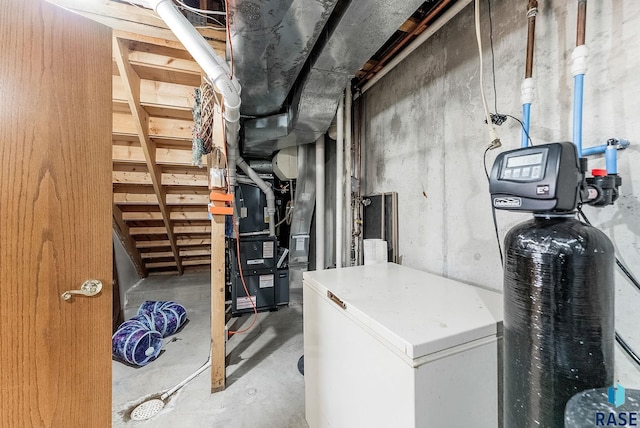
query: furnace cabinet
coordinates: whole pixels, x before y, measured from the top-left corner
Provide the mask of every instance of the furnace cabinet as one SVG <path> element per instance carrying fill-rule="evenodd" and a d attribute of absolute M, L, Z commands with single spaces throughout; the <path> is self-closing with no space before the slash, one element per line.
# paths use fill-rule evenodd
<path fill-rule="evenodd" d="M 471 426 L 477 428 L 495 428 L 499 426 L 501 386 L 500 350 L 502 346 L 502 298 L 501 294 L 395 264 L 384 264 L 309 272 L 305 272 L 303 282 L 304 320 L 305 394 L 306 418 L 310 428 L 437 427 Z"/>

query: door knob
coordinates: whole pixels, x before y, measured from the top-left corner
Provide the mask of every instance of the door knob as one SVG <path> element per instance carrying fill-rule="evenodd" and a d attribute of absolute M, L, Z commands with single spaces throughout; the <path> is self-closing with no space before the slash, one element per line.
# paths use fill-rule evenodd
<path fill-rule="evenodd" d="M 64 300 L 70 300 L 73 294 L 83 295 L 89 297 L 99 294 L 101 290 L 103 285 L 101 281 L 97 280 L 86 280 L 82 285 L 79 290 L 69 290 L 63 293 L 60 297 Z"/>

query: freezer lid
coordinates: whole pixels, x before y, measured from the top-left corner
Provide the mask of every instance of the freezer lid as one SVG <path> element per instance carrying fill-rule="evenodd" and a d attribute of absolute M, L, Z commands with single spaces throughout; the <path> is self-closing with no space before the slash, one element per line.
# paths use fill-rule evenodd
<path fill-rule="evenodd" d="M 339 302 L 343 303 L 341 308 L 363 325 L 374 335 L 410 358 L 414 359 L 498 334 L 498 325 L 502 320 L 502 294 L 392 263 L 382 264 L 308 272 L 304 272 L 304 286 L 328 298 L 334 295 L 333 301 L 339 309 Z"/>

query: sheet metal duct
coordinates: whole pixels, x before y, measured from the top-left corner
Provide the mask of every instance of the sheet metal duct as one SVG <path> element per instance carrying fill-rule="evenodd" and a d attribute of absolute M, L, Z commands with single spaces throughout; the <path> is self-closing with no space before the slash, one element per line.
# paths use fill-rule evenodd
<path fill-rule="evenodd" d="M 289 261 L 290 281 L 292 287 L 302 287 L 302 273 L 307 271 L 309 262 L 309 251 L 311 224 L 314 212 L 316 187 L 315 178 L 315 151 L 313 145 L 303 145 L 298 148 L 298 174 L 292 219 L 291 223 L 289 249 Z"/>
<path fill-rule="evenodd" d="M 229 0 L 231 39 L 233 48 L 234 70 L 238 79 L 243 86 L 241 114 L 251 116 L 262 116 L 280 113 L 282 107 L 301 70 L 321 33 L 338 0 Z"/>
<path fill-rule="evenodd" d="M 274 130 L 267 128 L 256 129 L 252 122 L 245 122 L 251 129 L 251 138 L 244 140 L 243 152 L 258 155 L 270 155 L 273 151 L 290 146 L 311 143 L 327 131 L 335 115 L 339 96 L 355 74 L 393 34 L 414 11 L 422 4 L 424 0 L 409 0 L 401 2 L 390 0 L 382 0 L 354 1 L 342 0 L 336 9 L 342 16 L 332 16 L 320 39 L 321 47 L 310 61 L 310 68 L 302 81 L 297 82 L 297 87 L 290 106 L 285 114 L 289 132 L 285 137 L 273 138 Z M 257 101 L 261 92 L 270 93 L 263 84 L 261 88 L 253 88 L 253 97 L 250 102 Z M 270 52 L 280 58 L 284 55 L 290 55 L 290 49 L 281 53 L 277 46 L 273 46 Z M 293 37 L 296 31 L 290 31 L 286 33 Z M 277 129 L 281 134 L 285 128 L 281 126 Z M 247 60 L 251 60 L 244 51 L 242 54 Z M 281 118 L 276 122 L 282 124 L 286 121 Z M 303 27 L 304 23 L 297 23 L 297 28 Z M 247 88 L 249 83 L 240 78 Z M 291 49 L 290 41 L 285 45 Z M 282 3 L 275 0 L 272 3 Z"/>

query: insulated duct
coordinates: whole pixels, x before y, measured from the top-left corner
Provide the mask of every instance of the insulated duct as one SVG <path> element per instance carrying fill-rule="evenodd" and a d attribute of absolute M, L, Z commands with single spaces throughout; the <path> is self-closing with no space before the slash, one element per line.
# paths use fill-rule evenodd
<path fill-rule="evenodd" d="M 300 68 L 304 74 L 298 78 L 290 96 L 290 104 L 286 109 L 287 120 L 291 124 L 286 136 L 272 139 L 273 130 L 266 127 L 258 132 L 253 125 L 252 139 L 244 140 L 243 153 L 255 155 L 268 156 L 275 151 L 289 146 L 312 143 L 327 131 L 335 115 L 340 94 L 356 73 L 424 1 L 412 0 L 400 2 L 389 0 L 371 0 L 364 2 L 340 0 L 335 7 L 332 15 L 325 25 L 318 42 L 306 65 Z M 245 52 L 245 45 L 234 45 L 234 55 L 238 54 L 242 58 L 250 58 L 251 52 Z M 281 59 L 289 51 L 273 46 L 269 53 L 275 58 Z M 234 3 L 239 8 L 248 8 L 247 3 L 239 0 Z M 279 0 L 270 0 L 265 4 L 280 4 Z M 291 23 L 297 27 L 303 26 L 301 22 Z M 242 34 L 234 34 L 234 39 L 241 38 Z M 263 91 L 270 92 L 271 88 L 264 87 Z M 266 54 L 255 56 L 262 59 Z"/>
<path fill-rule="evenodd" d="M 243 99 L 242 114 L 252 116 L 274 115 L 279 112 L 323 29 L 338 0 L 273 0 L 263 1 L 229 0 L 230 26 L 234 58 L 234 71 L 239 80 L 245 84 Z"/>
<path fill-rule="evenodd" d="M 301 145 L 298 149 L 298 175 L 294 199 L 294 208 L 290 229 L 289 258 L 289 266 L 291 287 L 296 288 L 302 287 L 302 273 L 308 269 L 309 259 L 309 251 L 311 224 L 314 215 L 316 187 L 315 172 L 315 151 L 312 145 Z"/>

